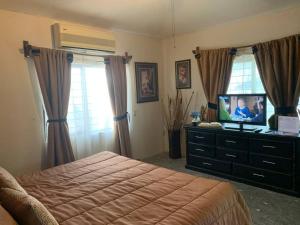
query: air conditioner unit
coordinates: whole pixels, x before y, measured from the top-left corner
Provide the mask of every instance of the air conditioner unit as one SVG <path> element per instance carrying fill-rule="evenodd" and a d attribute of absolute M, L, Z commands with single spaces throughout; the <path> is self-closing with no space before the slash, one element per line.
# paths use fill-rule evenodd
<path fill-rule="evenodd" d="M 101 54 L 106 52 L 113 53 L 115 52 L 115 39 L 112 32 L 106 30 L 89 28 L 84 26 L 58 23 L 52 24 L 52 32 L 54 48 L 61 49 L 65 49 L 70 50 L 77 53 L 96 55 L 100 52 Z"/>

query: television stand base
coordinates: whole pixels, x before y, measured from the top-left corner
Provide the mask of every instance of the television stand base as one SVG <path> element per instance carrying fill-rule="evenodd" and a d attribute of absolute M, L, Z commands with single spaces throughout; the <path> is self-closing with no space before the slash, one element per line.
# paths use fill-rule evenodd
<path fill-rule="evenodd" d="M 233 130 L 248 131 L 254 131 L 257 129 L 255 128 L 244 128 L 241 130 L 240 128 L 236 127 L 229 127 L 227 126 L 223 128 L 226 128 L 224 129 Z"/>
<path fill-rule="evenodd" d="M 243 123 L 241 123 L 240 122 L 239 127 L 227 127 L 227 126 L 223 128 L 228 129 L 243 131 L 254 131 L 257 129 L 255 128 L 244 128 Z"/>

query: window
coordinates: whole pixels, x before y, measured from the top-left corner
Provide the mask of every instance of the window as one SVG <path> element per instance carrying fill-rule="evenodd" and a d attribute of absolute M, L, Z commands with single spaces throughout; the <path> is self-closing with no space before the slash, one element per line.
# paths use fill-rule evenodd
<path fill-rule="evenodd" d="M 81 65 L 76 65 L 72 67 L 72 75 L 71 88 L 69 110 L 68 115 L 68 119 L 70 132 L 82 132 L 85 130 L 89 130 L 91 132 L 101 132 L 113 128 L 113 117 L 110 102 L 107 84 L 105 71 L 104 67 L 89 66 Z"/>
<path fill-rule="evenodd" d="M 100 63 L 95 60 L 86 62 L 86 60 L 79 60 L 74 57 L 74 63 L 72 64 L 71 77 L 71 87 L 68 114 L 68 122 L 71 140 L 75 155 L 79 158 L 96 153 L 108 146 L 104 142 L 109 142 L 112 140 L 113 130 L 113 117 L 107 83 L 104 64 Z"/>
<path fill-rule="evenodd" d="M 235 57 L 233 64 L 232 72 L 230 81 L 227 93 L 230 94 L 240 94 L 265 93 L 265 91 L 262 83 L 260 77 L 256 64 L 255 57 L 251 54 L 252 55 L 243 55 Z M 267 119 L 274 113 L 274 107 L 268 99 L 267 101 Z"/>

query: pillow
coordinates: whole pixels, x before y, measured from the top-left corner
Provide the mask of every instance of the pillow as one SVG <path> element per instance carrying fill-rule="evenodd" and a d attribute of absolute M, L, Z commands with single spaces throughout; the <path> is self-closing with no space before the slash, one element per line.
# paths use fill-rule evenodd
<path fill-rule="evenodd" d="M 0 188 L 0 200 L 2 205 L 15 219 L 19 225 L 59 225 L 55 219 L 45 207 L 38 200 L 31 196 L 23 192 L 7 188 Z"/>
<path fill-rule="evenodd" d="M 17 181 L 8 171 L 1 167 L 0 168 L 0 188 L 9 188 L 20 191 L 26 193 L 26 192 L 20 185 Z"/>
<path fill-rule="evenodd" d="M 16 221 L 15 221 L 9 213 L 0 205 L 0 225 L 17 225 Z"/>

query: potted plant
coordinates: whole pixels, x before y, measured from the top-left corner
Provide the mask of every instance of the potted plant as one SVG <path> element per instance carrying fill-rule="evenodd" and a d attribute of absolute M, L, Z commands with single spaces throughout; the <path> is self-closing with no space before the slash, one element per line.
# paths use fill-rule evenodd
<path fill-rule="evenodd" d="M 163 115 L 166 129 L 168 130 L 169 150 L 169 154 L 170 158 L 180 158 L 181 156 L 181 148 L 180 139 L 181 129 L 185 123 L 187 118 L 188 112 L 188 110 L 194 93 L 193 91 L 187 103 L 184 103 L 181 91 L 177 89 L 176 96 L 172 98 L 168 96 L 168 100 L 167 104 L 162 106 L 163 108 Z"/>

